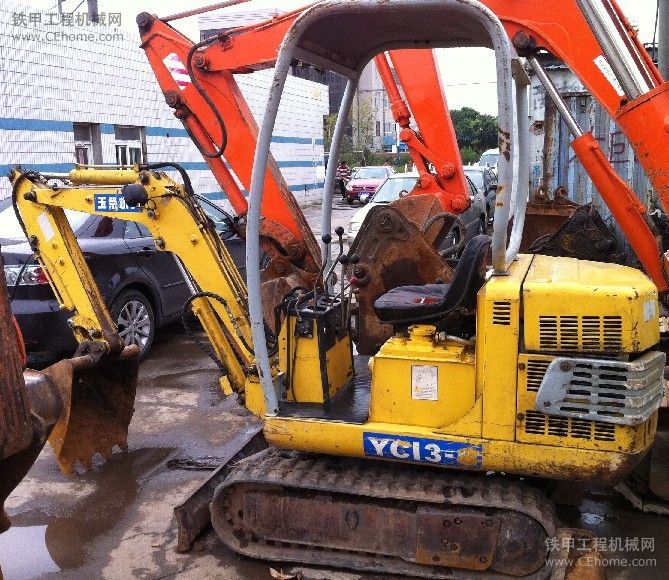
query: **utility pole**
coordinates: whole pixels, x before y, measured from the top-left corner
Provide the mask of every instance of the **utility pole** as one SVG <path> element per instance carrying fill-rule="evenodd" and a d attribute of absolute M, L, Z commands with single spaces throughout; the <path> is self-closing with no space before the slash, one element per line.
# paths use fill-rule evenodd
<path fill-rule="evenodd" d="M 665 80 L 669 80 L 669 0 L 658 0 L 658 63 L 659 71 Z"/>

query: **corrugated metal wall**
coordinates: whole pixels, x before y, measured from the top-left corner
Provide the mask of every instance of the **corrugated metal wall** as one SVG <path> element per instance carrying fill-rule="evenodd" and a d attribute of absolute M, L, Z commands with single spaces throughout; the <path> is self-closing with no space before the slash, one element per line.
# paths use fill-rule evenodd
<path fill-rule="evenodd" d="M 567 189 L 570 199 L 580 204 L 593 202 L 624 248 L 631 251 L 625 239 L 580 162 L 576 158 L 570 146 L 572 139 L 566 125 L 557 112 L 553 103 L 547 98 L 543 89 L 536 77 L 532 77 L 531 109 L 532 145 L 531 192 L 543 186 L 551 195 L 559 185 Z M 562 64 L 547 65 L 548 72 L 580 125 L 585 131 L 591 130 L 617 173 L 628 183 L 647 207 L 654 203 L 655 195 L 643 170 L 626 138 L 607 113 L 588 93 L 577 78 Z"/>

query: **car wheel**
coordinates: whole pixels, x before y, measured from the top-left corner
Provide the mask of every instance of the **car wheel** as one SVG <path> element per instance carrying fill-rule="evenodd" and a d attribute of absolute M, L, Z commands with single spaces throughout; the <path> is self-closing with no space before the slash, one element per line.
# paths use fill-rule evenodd
<path fill-rule="evenodd" d="M 142 293 L 136 290 L 128 290 L 122 292 L 113 302 L 111 308 L 112 318 L 117 325 L 119 334 L 126 345 L 137 345 L 140 349 L 140 360 L 146 358 L 153 342 L 155 331 L 155 317 L 153 309 L 150 303 Z"/>
<path fill-rule="evenodd" d="M 353 199 L 349 197 L 348 196 L 346 200 L 348 205 L 352 205 L 353 203 Z"/>

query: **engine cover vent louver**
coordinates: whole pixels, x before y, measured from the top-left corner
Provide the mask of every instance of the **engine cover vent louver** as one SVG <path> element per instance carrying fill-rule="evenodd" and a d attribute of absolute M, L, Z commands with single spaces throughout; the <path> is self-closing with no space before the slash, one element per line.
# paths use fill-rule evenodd
<path fill-rule="evenodd" d="M 493 325 L 505 325 L 507 326 L 511 324 L 511 301 L 494 301 L 493 304 L 492 313 Z"/>
<path fill-rule="evenodd" d="M 561 351 L 617 352 L 622 350 L 622 320 L 620 316 L 573 316 L 569 315 L 555 316 L 544 315 L 539 317 L 539 345 L 541 350 L 554 351 Z"/>

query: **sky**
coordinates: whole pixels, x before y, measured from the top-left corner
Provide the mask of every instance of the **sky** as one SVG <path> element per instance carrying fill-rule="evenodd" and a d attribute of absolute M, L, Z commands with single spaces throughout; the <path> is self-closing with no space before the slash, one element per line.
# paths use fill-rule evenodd
<path fill-rule="evenodd" d="M 450 109 L 469 106 L 483 113 L 496 114 L 497 110 L 495 83 L 496 74 L 492 51 L 485 49 L 448 49 L 439 53 L 438 59 Z M 187 1 L 183 0 L 98 0 L 99 12 L 122 12 L 122 27 L 135 29 L 135 17 L 138 12 L 145 11 L 163 16 L 217 3 L 216 0 Z M 628 17 L 639 29 L 641 38 L 645 43 L 652 40 L 655 17 L 655 0 L 618 0 L 619 5 Z M 308 3 L 304 0 L 252 0 L 229 10 L 252 9 L 267 7 L 275 7 L 285 10 L 295 9 Z M 197 16 L 171 23 L 186 35 L 194 39 L 199 39 Z M 58 0 L 22 0 L 44 12 L 53 11 Z M 85 0 L 80 8 L 76 8 L 82 0 L 64 0 L 64 10 L 77 11 L 85 10 Z M 560 0 L 546 0 L 551 3 Z"/>

